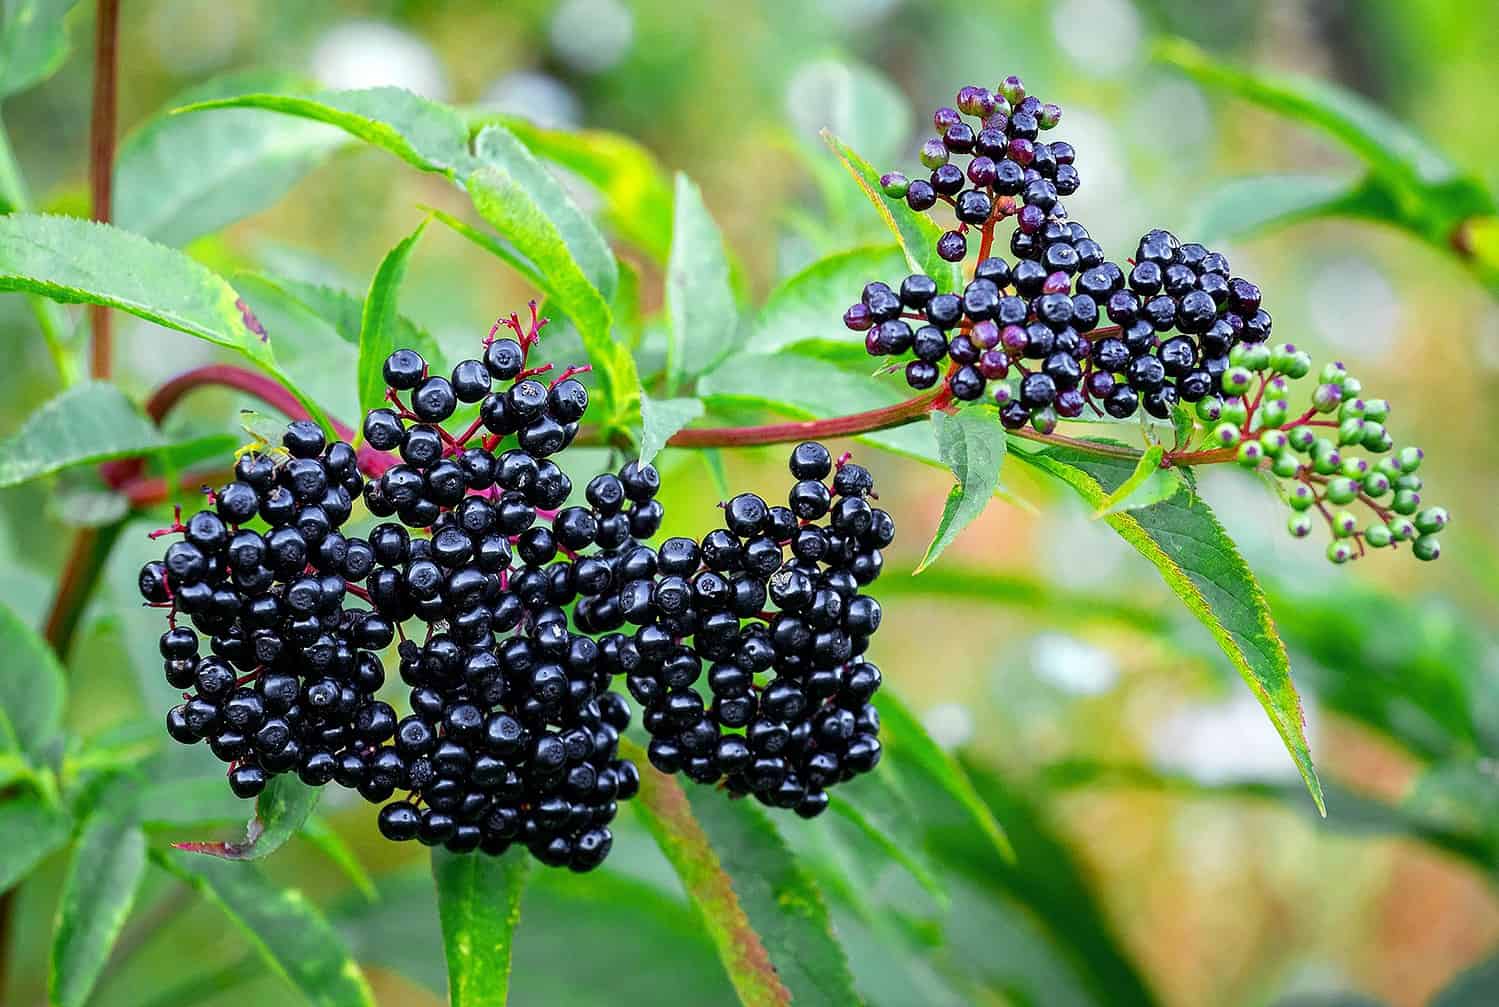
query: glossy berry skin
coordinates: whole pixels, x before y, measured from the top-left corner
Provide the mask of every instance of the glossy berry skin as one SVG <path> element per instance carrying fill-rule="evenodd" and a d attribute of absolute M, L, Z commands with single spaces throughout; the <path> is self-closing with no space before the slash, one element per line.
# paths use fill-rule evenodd
<path fill-rule="evenodd" d="M 398 391 L 408 391 L 417 387 L 426 374 L 426 362 L 415 351 L 407 349 L 398 349 L 387 358 L 382 367 L 383 378 L 388 386 Z"/>

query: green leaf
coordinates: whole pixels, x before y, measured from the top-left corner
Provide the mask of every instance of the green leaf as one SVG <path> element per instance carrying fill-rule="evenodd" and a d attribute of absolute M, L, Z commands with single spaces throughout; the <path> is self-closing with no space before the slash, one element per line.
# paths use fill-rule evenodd
<path fill-rule="evenodd" d="M 848 822 L 886 856 L 902 866 L 937 902 L 946 904 L 946 889 L 937 876 L 939 869 L 927 854 L 920 832 L 919 817 L 904 791 L 899 788 L 890 770 L 868 773 L 840 786 L 831 805 L 831 811 Z"/>
<path fill-rule="evenodd" d="M 0 663 L 0 748 L 24 755 L 33 766 L 42 766 L 48 759 L 49 751 L 61 729 L 65 684 L 63 669 L 48 644 L 9 608 L 0 603 L 0 653 L 5 657 Z"/>
<path fill-rule="evenodd" d="M 398 321 L 397 302 L 411 256 L 429 221 L 424 219 L 410 235 L 403 239 L 384 257 L 373 278 L 364 303 L 360 328 L 358 374 L 360 412 L 365 413 L 386 404 L 386 384 L 383 374 L 383 364 L 390 354 L 403 345 L 399 342 L 401 331 Z"/>
<path fill-rule="evenodd" d="M 1260 702 L 1290 753 L 1319 809 L 1325 814 L 1323 797 L 1305 737 L 1301 703 L 1290 674 L 1289 662 L 1262 589 L 1210 508 L 1196 494 L 1181 494 L 1141 509 L 1109 515 L 1106 519 L 1119 535 L 1157 567 L 1167 585 L 1213 636 Z M 1128 479 L 1134 467 L 1129 460 L 1099 457 L 1068 448 L 1050 448 L 1033 453 L 1016 453 L 1022 460 L 1065 481 L 1094 509 L 1100 508 L 1114 490 Z"/>
<path fill-rule="evenodd" d="M 354 851 L 332 827 L 320 816 L 312 815 L 302 824 L 300 836 L 319 850 L 323 855 L 333 862 L 368 900 L 374 901 L 378 896 L 374 880 L 359 861 Z"/>
<path fill-rule="evenodd" d="M 0 7 L 0 98 L 23 91 L 48 78 L 60 68 L 68 55 L 69 41 L 64 18 L 78 0 L 6 0 Z"/>
<path fill-rule="evenodd" d="M 1172 496 L 1180 487 L 1179 476 L 1164 495 L 1159 495 L 1161 487 L 1153 487 L 1147 491 L 1142 489 L 1162 472 L 1161 462 L 1165 454 L 1165 445 L 1153 443 L 1140 457 L 1133 472 L 1109 494 L 1094 512 L 1093 517 L 1097 519 L 1120 510 L 1129 510 L 1155 503 Z M 1174 476 L 1175 471 L 1167 470 Z"/>
<path fill-rule="evenodd" d="M 1205 241 L 1222 241 L 1244 236 L 1266 229 L 1343 211 L 1347 195 L 1359 183 L 1321 175 L 1272 174 L 1230 179 L 1215 185 L 1205 200 L 1196 207 L 1196 223 L 1192 232 Z"/>
<path fill-rule="evenodd" d="M 0 802 L 0 834 L 6 838 L 0 846 L 0 893 L 4 893 L 28 874 L 43 860 L 64 846 L 71 837 L 72 824 L 67 814 L 49 801 L 31 794 L 15 794 Z"/>
<path fill-rule="evenodd" d="M 372 991 L 344 942 L 321 913 L 298 891 L 276 887 L 256 866 L 179 853 L 152 851 L 152 860 L 199 891 L 222 910 L 245 935 L 269 968 L 299 991 L 308 1001 L 320 1007 L 376 1007 Z"/>
<path fill-rule="evenodd" d="M 889 200 L 880 189 L 880 174 L 855 152 L 831 133 L 824 131 L 823 136 L 829 146 L 840 159 L 897 239 L 912 270 L 930 275 L 937 280 L 940 290 L 949 291 L 960 289 L 962 285 L 961 271 L 957 265 L 942 260 L 936 253 L 936 242 L 943 230 L 927 216 L 912 210 L 901 200 Z"/>
<path fill-rule="evenodd" d="M 122 814 L 106 805 L 97 810 L 83 826 L 61 894 L 53 939 L 48 980 L 49 1002 L 60 1007 L 79 1007 L 86 1002 L 125 923 L 137 894 L 146 867 L 146 842 L 144 832 L 129 813 Z"/>
<path fill-rule="evenodd" d="M 622 738 L 621 754 L 642 764 L 642 778 L 637 809 L 698 910 L 699 921 L 709 935 L 741 1003 L 749 1007 L 790 1004 L 792 995 L 751 921 L 712 840 L 695 817 L 687 795 L 675 780 L 650 768 L 638 746 Z"/>
<path fill-rule="evenodd" d="M 954 473 L 958 483 L 949 491 L 936 532 L 915 572 L 920 574 L 947 548 L 964 528 L 983 513 L 998 487 L 1001 466 L 1006 452 L 1005 432 L 996 416 L 979 409 L 963 409 L 952 415 L 937 410 L 931 417 L 941 459 Z"/>
<path fill-rule="evenodd" d="M 745 348 L 748 352 L 769 353 L 825 335 L 849 306 L 858 302 L 864 285 L 877 278 L 892 279 L 904 273 L 907 267 L 903 254 L 894 246 L 871 246 L 849 250 L 818 260 L 784 281 L 773 291 L 750 323 Z M 862 343 L 849 334 L 846 340 L 863 353 Z"/>
<path fill-rule="evenodd" d="M 472 167 L 466 124 L 456 110 L 395 87 L 378 87 L 369 89 L 324 91 L 308 97 L 268 93 L 256 93 L 199 102 L 174 110 L 176 115 L 226 108 L 255 108 L 330 124 L 363 141 L 391 153 L 419 169 L 460 177 Z"/>
<path fill-rule="evenodd" d="M 642 391 L 640 404 L 642 428 L 639 459 L 641 465 L 650 463 L 670 438 L 704 413 L 702 400 L 694 398 L 653 399 Z"/>
<path fill-rule="evenodd" d="M 619 236 L 643 249 L 658 265 L 666 263 L 672 238 L 673 191 L 655 157 L 645 148 L 622 134 L 596 130 L 551 130 L 512 116 L 500 120 L 534 154 L 576 174 L 596 187 L 604 197 L 604 219 Z"/>
<path fill-rule="evenodd" d="M 316 807 L 322 794 L 322 788 L 309 786 L 290 773 L 274 776 L 257 799 L 255 813 L 247 824 L 244 841 L 193 841 L 173 843 L 175 849 L 229 860 L 250 861 L 263 859 L 276 851 L 298 832 Z"/>
<path fill-rule="evenodd" d="M 115 162 L 113 220 L 120 227 L 179 247 L 276 204 L 299 180 L 348 141 L 342 133 L 323 124 L 240 109 L 209 116 L 175 116 L 163 109 L 130 132 L 121 142 Z M 226 75 L 206 82 L 171 100 L 168 108 L 255 91 L 286 92 L 311 89 L 298 75 L 253 71 Z"/>
<path fill-rule="evenodd" d="M 1012 862 L 1015 854 L 1003 830 L 981 798 L 961 766 L 935 743 L 916 717 L 887 687 L 880 692 L 876 705 L 881 715 L 881 737 L 893 763 L 893 774 L 898 786 L 913 796 L 929 792 L 941 793 L 967 818 L 965 826 L 978 836 L 982 836 L 997 862 Z"/>
<path fill-rule="evenodd" d="M 530 283 L 549 296 L 557 298 L 556 290 L 548 277 L 539 272 L 536 266 L 520 253 L 508 242 L 463 221 L 443 211 L 429 207 L 422 207 L 434 218 L 470 241 L 508 264 Z"/>
<path fill-rule="evenodd" d="M 688 796 L 691 813 L 707 837 L 745 915 L 762 942 L 777 977 L 796 1005 L 845 1005 L 861 1003 L 844 952 L 833 933 L 827 909 L 817 885 L 797 861 L 764 812 L 748 800 L 728 800 L 711 789 L 694 787 Z M 713 903 L 699 903 L 699 908 L 707 912 Z"/>
<path fill-rule="evenodd" d="M 449 1004 L 453 1007 L 503 1007 L 507 1000 L 510 979 L 512 942 L 520 916 L 521 895 L 529 872 L 530 858 L 519 849 L 498 858 L 480 853 L 455 854 L 436 848 L 431 853 L 432 871 L 437 893 L 448 974 Z"/>
<path fill-rule="evenodd" d="M 89 382 L 74 385 L 35 410 L 12 436 L 0 443 L 0 487 L 10 487 L 74 466 L 145 453 L 161 447 L 163 441 L 157 428 L 121 390 L 107 383 Z"/>
<path fill-rule="evenodd" d="M 619 277 L 614 255 L 593 223 L 576 205 L 559 182 L 516 137 L 502 127 L 493 124 L 480 131 L 474 139 L 474 149 L 482 175 L 499 177 L 494 186 L 527 205 L 509 211 L 492 209 L 485 217 L 501 235 L 510 239 L 545 272 L 550 272 L 531 243 L 538 240 L 547 245 L 558 241 L 575 271 L 606 302 L 612 297 Z M 526 226 L 501 226 L 497 219 Z"/>
<path fill-rule="evenodd" d="M 255 298 L 258 304 L 261 297 L 275 298 L 281 306 L 325 323 L 342 341 L 357 347 L 360 340 L 364 303 L 359 295 L 337 288 L 258 272 L 240 272 L 233 275 L 237 285 L 251 291 L 259 291 Z M 442 357 L 435 337 L 407 316 L 396 314 L 392 320 L 398 345 L 415 349 L 427 360 L 437 360 Z"/>
<path fill-rule="evenodd" d="M 666 311 L 668 324 L 666 388 L 673 393 L 694 375 L 710 370 L 735 346 L 739 320 L 721 233 L 704 204 L 700 190 L 684 173 L 676 176 L 675 209 L 671 248 L 665 284 Z"/>
<path fill-rule="evenodd" d="M 285 383 L 311 415 L 328 425 L 319 408 L 297 389 L 277 367 L 266 332 L 245 303 L 223 279 L 179 251 L 108 225 L 62 216 L 18 214 L 0 217 L 0 290 L 19 290 L 39 294 L 64 303 L 92 303 L 117 308 L 157 324 L 233 349 Z"/>

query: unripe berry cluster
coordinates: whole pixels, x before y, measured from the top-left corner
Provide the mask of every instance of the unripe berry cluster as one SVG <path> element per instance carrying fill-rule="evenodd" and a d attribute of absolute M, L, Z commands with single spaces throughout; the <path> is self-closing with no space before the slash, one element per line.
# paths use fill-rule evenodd
<path fill-rule="evenodd" d="M 870 701 L 881 682 L 881 671 L 863 657 L 882 619 L 881 606 L 863 590 L 878 577 L 896 528 L 888 513 L 870 504 L 875 484 L 867 470 L 843 458 L 836 463 L 823 445 L 807 441 L 793 450 L 789 465 L 796 480 L 784 506 L 770 506 L 757 494 L 739 494 L 724 504 L 725 525 L 701 539 L 670 538 L 660 546 L 655 579 L 631 587 L 630 620 L 642 624 L 633 641 L 627 686 L 644 710 L 643 723 L 652 738 L 648 752 L 654 766 L 708 785 L 723 780 L 731 794 L 753 794 L 760 802 L 811 818 L 827 809 L 829 787 L 872 769 L 881 757 L 878 713 Z M 708 663 L 706 695 L 700 683 L 704 660 Z"/>
<path fill-rule="evenodd" d="M 955 107 L 938 108 L 932 119 L 938 134 L 924 142 L 920 152 L 921 163 L 931 174 L 925 179 L 911 179 L 899 172 L 886 173 L 880 183 L 887 198 L 903 199 L 912 210 L 923 213 L 942 203 L 951 206 L 957 225 L 941 235 L 937 245 L 938 254 L 950 263 L 964 260 L 968 253 L 968 231 L 1014 214 L 1030 234 L 1049 218 L 1066 216 L 1059 197 L 1071 195 L 1079 186 L 1072 145 L 1063 141 L 1043 142 L 1039 134 L 1058 125 L 1063 110 L 1028 94 L 1019 77 L 1010 76 L 994 89 L 967 85 L 958 92 Z M 953 161 L 966 158 L 966 167 Z"/>
<path fill-rule="evenodd" d="M 1431 561 L 1441 555 L 1438 534 L 1450 521 L 1444 507 L 1423 505 L 1419 471 L 1424 455 L 1417 446 L 1397 449 L 1385 425 L 1391 409 L 1384 399 L 1363 397 L 1362 383 L 1337 362 L 1322 368 L 1304 411 L 1298 414 L 1291 404 L 1292 381 L 1311 373 L 1311 357 L 1289 344 L 1244 343 L 1229 351 L 1229 366 L 1220 378 L 1222 394 L 1205 398 L 1196 405 L 1199 418 L 1214 425 L 1207 435 L 1207 445 L 1234 452 L 1239 465 L 1255 470 L 1267 469 L 1282 481 L 1284 498 L 1292 511 L 1287 530 L 1295 537 L 1307 537 L 1314 527 L 1314 513 L 1322 518 L 1331 533 L 1326 558 L 1339 565 L 1364 555 L 1369 548 L 1394 548 L 1407 541 L 1415 558 Z M 1359 506 L 1368 515 L 1361 520 L 1352 509 Z"/>

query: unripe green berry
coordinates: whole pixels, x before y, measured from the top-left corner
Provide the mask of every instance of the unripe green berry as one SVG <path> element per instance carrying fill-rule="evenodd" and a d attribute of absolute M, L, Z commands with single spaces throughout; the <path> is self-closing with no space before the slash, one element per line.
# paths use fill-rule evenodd
<path fill-rule="evenodd" d="M 1331 530 L 1335 537 L 1346 538 L 1351 537 L 1358 527 L 1357 517 L 1347 510 L 1342 510 L 1333 515 Z"/>
<path fill-rule="evenodd" d="M 1218 425 L 1212 432 L 1211 437 L 1214 442 L 1225 448 L 1234 447 L 1239 444 L 1242 436 L 1239 427 L 1232 423 L 1225 422 Z"/>
<path fill-rule="evenodd" d="M 1349 418 L 1341 422 L 1338 429 L 1338 441 L 1340 445 L 1350 445 L 1363 441 L 1365 421 L 1360 418 Z"/>
<path fill-rule="evenodd" d="M 1312 516 L 1307 512 L 1292 513 L 1287 522 L 1287 529 L 1291 536 L 1298 538 L 1305 538 L 1310 534 L 1314 527 Z"/>
<path fill-rule="evenodd" d="M 1296 351 L 1285 373 L 1288 377 L 1294 380 L 1303 378 L 1311 371 L 1313 364 L 1310 354 L 1304 351 Z"/>
<path fill-rule="evenodd" d="M 1412 545 L 1412 551 L 1416 558 L 1423 561 L 1433 561 L 1439 558 L 1441 550 L 1438 538 L 1433 535 L 1422 535 L 1416 539 Z"/>
<path fill-rule="evenodd" d="M 1248 411 L 1247 404 L 1242 397 L 1231 397 L 1224 400 L 1221 417 L 1222 421 L 1233 423 L 1241 427 L 1246 424 L 1248 417 Z"/>
<path fill-rule="evenodd" d="M 882 190 L 886 196 L 895 199 L 904 198 L 909 188 L 909 179 L 901 172 L 891 172 L 882 176 L 880 180 Z"/>
<path fill-rule="evenodd" d="M 1328 482 L 1326 489 L 1326 496 L 1329 501 L 1337 505 L 1348 504 L 1357 498 L 1359 486 L 1354 480 L 1345 476 L 1340 476 L 1332 479 Z"/>
<path fill-rule="evenodd" d="M 1264 343 L 1239 343 L 1230 352 L 1230 366 L 1238 366 L 1257 373 L 1264 371 L 1270 367 L 1272 358 L 1271 350 Z"/>
<path fill-rule="evenodd" d="M 1369 464 L 1365 458 L 1354 456 L 1345 456 L 1340 467 L 1342 474 L 1356 480 L 1362 480 L 1369 471 Z"/>
<path fill-rule="evenodd" d="M 1288 451 L 1276 456 L 1272 464 L 1272 472 L 1277 476 L 1283 478 L 1294 478 L 1299 474 L 1301 467 L 1301 460 L 1293 453 Z"/>
<path fill-rule="evenodd" d="M 1055 128 L 1061 120 L 1062 110 L 1059 106 L 1053 103 L 1045 103 L 1037 114 L 1038 127 L 1043 130 L 1049 130 Z"/>
<path fill-rule="evenodd" d="M 1294 511 L 1306 511 L 1316 502 L 1316 497 L 1312 488 L 1304 483 L 1297 483 L 1288 490 L 1286 494 L 1287 503 Z"/>
<path fill-rule="evenodd" d="M 1195 409 L 1197 418 L 1206 423 L 1215 423 L 1221 418 L 1223 410 L 1223 401 L 1215 395 L 1208 395 L 1197 402 Z"/>
<path fill-rule="evenodd" d="M 1433 534 L 1440 531 L 1446 527 L 1449 521 L 1449 515 L 1445 508 L 1434 506 L 1419 512 L 1414 519 L 1417 529 L 1424 534 Z"/>
<path fill-rule="evenodd" d="M 1414 515 L 1421 507 L 1421 496 L 1414 490 L 1400 489 L 1396 493 L 1390 507 L 1398 514 L 1405 515 Z"/>
<path fill-rule="evenodd" d="M 1392 440 L 1382 423 L 1370 420 L 1366 418 L 1364 434 L 1361 444 L 1366 450 L 1378 454 L 1387 452 L 1392 446 Z"/>
<path fill-rule="evenodd" d="M 1345 564 L 1354 558 L 1354 549 L 1348 541 L 1336 539 L 1328 544 L 1326 553 L 1327 559 L 1331 562 L 1338 565 Z"/>
<path fill-rule="evenodd" d="M 1381 471 L 1372 471 L 1365 476 L 1362 482 L 1364 493 L 1371 498 L 1378 499 L 1390 491 L 1391 485 L 1387 476 Z"/>
<path fill-rule="evenodd" d="M 1344 399 L 1359 396 L 1362 391 L 1362 386 L 1361 381 L 1351 375 L 1344 378 L 1341 384 Z"/>
<path fill-rule="evenodd" d="M 1031 423 L 1036 431 L 1043 434 L 1051 434 L 1055 429 L 1058 422 L 1058 417 L 1054 408 L 1048 406 L 1032 414 Z"/>
<path fill-rule="evenodd" d="M 1351 399 L 1345 398 L 1340 404 L 1338 412 L 1338 419 L 1345 420 L 1352 418 L 1364 419 L 1365 405 L 1363 399 Z"/>
<path fill-rule="evenodd" d="M 1311 453 L 1313 469 L 1316 473 L 1323 475 L 1332 475 L 1340 470 L 1341 462 L 1341 455 L 1335 445 L 1323 438 L 1319 438 Z"/>
<path fill-rule="evenodd" d="M 1326 414 L 1334 411 L 1341 401 L 1342 393 L 1338 385 L 1330 383 L 1322 383 L 1314 390 L 1312 398 L 1312 406 L 1320 413 Z"/>
<path fill-rule="evenodd" d="M 1347 370 L 1341 362 L 1328 362 L 1323 368 L 1319 376 L 1319 382 L 1341 385 L 1347 376 Z"/>
<path fill-rule="evenodd" d="M 1364 531 L 1364 539 L 1367 545 L 1373 548 L 1382 548 L 1388 546 L 1391 542 L 1393 537 L 1389 528 L 1383 524 L 1375 523 L 1368 526 Z"/>
<path fill-rule="evenodd" d="M 1382 423 L 1388 418 L 1390 407 L 1387 400 L 1380 398 L 1365 399 L 1365 419 Z"/>
<path fill-rule="evenodd" d="M 1239 447 L 1236 460 L 1240 466 L 1250 469 L 1256 469 L 1265 456 L 1265 451 L 1258 440 L 1250 440 L 1242 443 Z"/>
<path fill-rule="evenodd" d="M 1297 427 L 1288 432 L 1290 448 L 1298 452 L 1304 453 L 1310 450 L 1317 441 L 1316 431 L 1308 427 Z"/>
<path fill-rule="evenodd" d="M 1388 521 L 1387 525 L 1395 541 L 1407 541 L 1415 538 L 1418 533 L 1413 521 L 1404 516 L 1395 516 Z"/>
<path fill-rule="evenodd" d="M 1261 432 L 1259 440 L 1266 453 L 1272 456 L 1278 456 L 1287 450 L 1289 439 L 1286 433 L 1277 429 L 1268 429 Z"/>
<path fill-rule="evenodd" d="M 1398 455 L 1398 462 L 1402 471 L 1406 473 L 1413 473 L 1418 470 L 1424 457 L 1424 453 L 1420 448 L 1413 446 L 1402 448 Z"/>
<path fill-rule="evenodd" d="M 1280 343 L 1270 349 L 1270 367 L 1278 373 L 1285 374 L 1295 357 L 1296 349 L 1294 345 L 1289 343 Z"/>
<path fill-rule="evenodd" d="M 1250 389 L 1254 375 L 1244 366 L 1229 367 L 1222 376 L 1221 383 L 1223 391 L 1231 395 L 1242 395 Z"/>
<path fill-rule="evenodd" d="M 1017 104 L 1025 98 L 1027 93 L 1025 86 L 1018 76 L 1011 75 L 1001 82 L 995 90 L 1007 100 L 1012 106 Z"/>
<path fill-rule="evenodd" d="M 947 163 L 949 159 L 949 152 L 940 138 L 933 137 L 924 142 L 919 155 L 921 163 L 927 168 L 933 170 Z"/>
<path fill-rule="evenodd" d="M 1393 458 L 1383 458 L 1377 464 L 1377 469 L 1388 477 L 1392 482 L 1401 477 L 1402 473 L 1397 460 Z"/>
<path fill-rule="evenodd" d="M 1422 490 L 1424 486 L 1424 481 L 1419 475 L 1411 474 L 1403 474 L 1394 479 L 1394 485 L 1397 490 L 1409 490 L 1414 492 L 1418 492 Z"/>
<path fill-rule="evenodd" d="M 1263 402 L 1257 414 L 1262 428 L 1277 428 L 1283 426 L 1288 420 L 1290 411 L 1289 404 L 1285 399 L 1277 398 Z"/>

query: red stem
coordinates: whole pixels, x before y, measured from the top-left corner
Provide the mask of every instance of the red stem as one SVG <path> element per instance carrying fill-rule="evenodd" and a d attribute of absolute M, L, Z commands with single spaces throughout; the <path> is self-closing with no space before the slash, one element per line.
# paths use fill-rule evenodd
<path fill-rule="evenodd" d="M 98 0 L 92 109 L 90 132 L 90 184 L 93 220 L 108 223 L 112 215 L 112 177 L 116 139 L 118 10 L 118 0 Z M 112 367 L 111 316 L 107 308 L 95 304 L 89 310 L 92 337 L 90 373 L 94 379 L 109 380 Z"/>

